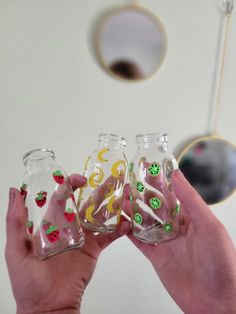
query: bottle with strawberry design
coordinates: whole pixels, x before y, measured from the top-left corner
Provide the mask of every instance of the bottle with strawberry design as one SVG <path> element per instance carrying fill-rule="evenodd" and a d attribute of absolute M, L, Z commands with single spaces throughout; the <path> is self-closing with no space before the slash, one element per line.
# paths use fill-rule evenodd
<path fill-rule="evenodd" d="M 55 163 L 55 155 L 53 151 L 46 149 L 36 149 L 24 155 L 23 160 L 26 170 L 22 180 L 21 191 L 22 197 L 28 210 L 28 222 L 26 226 L 28 235 L 33 244 L 35 256 L 42 260 L 54 255 L 83 245 L 84 241 L 84 234 L 78 219 L 78 213 L 73 192 L 67 176 L 64 170 Z"/>
<path fill-rule="evenodd" d="M 179 232 L 180 218 L 179 219 L 180 205 L 172 189 L 171 182 L 171 174 L 178 166 L 174 156 L 168 152 L 168 139 L 166 134 L 156 134 L 136 135 L 137 149 L 129 167 L 129 179 L 131 190 L 130 202 L 132 203 L 132 213 L 131 218 L 132 226 L 132 230 L 135 237 L 144 242 L 155 244 L 169 241 L 177 237 Z"/>

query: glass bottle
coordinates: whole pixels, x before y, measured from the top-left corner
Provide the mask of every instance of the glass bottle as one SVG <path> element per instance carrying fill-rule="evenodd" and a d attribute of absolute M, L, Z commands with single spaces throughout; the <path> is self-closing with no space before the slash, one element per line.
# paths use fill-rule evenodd
<path fill-rule="evenodd" d="M 78 219 L 78 215 L 73 191 L 66 174 L 64 170 L 54 162 L 55 156 L 53 151 L 46 149 L 36 149 L 26 153 L 23 157 L 23 162 L 26 168 L 26 171 L 23 177 L 23 182 L 21 188 L 21 193 L 25 200 L 25 204 L 28 209 L 28 213 L 27 232 L 33 243 L 35 256 L 42 260 L 54 255 L 68 250 L 74 248 L 84 245 L 84 234 Z"/>
<path fill-rule="evenodd" d="M 78 201 L 78 204 L 80 220 L 84 228 L 96 232 L 100 232 L 113 231 L 116 227 L 120 220 L 121 210 L 121 200 L 123 191 L 123 187 L 126 179 L 127 171 L 127 161 L 123 151 L 126 143 L 125 139 L 113 134 L 100 134 L 98 138 L 99 143 L 97 148 L 88 158 L 85 164 L 84 170 L 84 174 L 87 178 L 87 185 L 81 189 Z"/>
<path fill-rule="evenodd" d="M 135 237 L 144 242 L 156 244 L 171 240 L 177 237 L 179 230 L 180 218 L 179 220 L 180 204 L 172 190 L 171 181 L 171 174 L 178 166 L 174 156 L 169 153 L 167 145 L 168 141 L 167 134 L 156 134 L 136 135 L 137 150 L 129 166 L 129 178 L 131 190 L 132 216 L 131 214 L 132 231 Z"/>

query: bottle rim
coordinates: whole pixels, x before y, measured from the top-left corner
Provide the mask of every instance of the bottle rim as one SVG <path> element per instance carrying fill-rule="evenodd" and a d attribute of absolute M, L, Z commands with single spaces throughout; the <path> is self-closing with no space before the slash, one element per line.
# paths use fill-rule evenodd
<path fill-rule="evenodd" d="M 38 160 L 42 159 L 46 157 L 51 157 L 54 161 L 55 159 L 55 152 L 54 154 L 53 150 L 46 148 L 38 148 L 30 151 L 23 155 L 22 160 L 23 160 L 23 164 L 26 165 L 26 164 L 32 157 L 32 160 Z M 42 153 L 45 153 L 45 156 L 42 156 Z"/>
<path fill-rule="evenodd" d="M 158 141 L 162 143 L 168 143 L 168 134 L 166 133 L 147 133 L 145 134 L 140 134 L 136 135 L 136 143 L 140 143 L 138 144 L 145 143 L 150 143 Z"/>
<path fill-rule="evenodd" d="M 125 138 L 115 134 L 109 133 L 100 133 L 98 136 L 98 141 L 111 141 L 116 142 L 122 145 L 122 146 L 126 146 L 126 140 Z"/>

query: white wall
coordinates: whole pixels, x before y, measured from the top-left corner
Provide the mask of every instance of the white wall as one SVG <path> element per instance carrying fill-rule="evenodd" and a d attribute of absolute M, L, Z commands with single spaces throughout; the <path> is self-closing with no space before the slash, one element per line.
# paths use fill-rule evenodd
<path fill-rule="evenodd" d="M 127 155 L 130 159 L 135 148 L 134 137 L 136 133 L 159 131 L 167 131 L 170 136 L 171 149 L 175 150 L 189 137 L 203 134 L 207 128 L 220 18 L 217 7 L 220 1 L 216 0 L 181 0 L 177 1 L 165 0 L 149 0 L 141 2 L 160 17 L 167 31 L 169 46 L 168 54 L 165 63 L 157 74 L 149 80 L 135 84 L 118 81 L 108 76 L 97 63 L 91 49 L 91 36 L 94 23 L 99 15 L 113 4 L 122 4 L 126 1 L 112 0 L 83 1 L 79 0 L 43 0 L 39 1 L 25 0 L 0 0 L 0 137 L 1 153 L 0 157 L 1 189 L 0 205 L 2 216 L 0 227 L 1 232 L 0 243 L 1 247 L 0 266 L 0 295 L 1 313 L 8 314 L 14 313 L 15 307 L 5 264 L 3 250 L 5 243 L 5 218 L 9 186 L 18 186 L 23 172 L 21 156 L 30 149 L 37 147 L 52 147 L 57 155 L 57 161 L 70 173 L 82 170 L 83 161 L 88 153 L 95 147 L 97 134 L 101 132 L 110 132 L 120 134 L 126 137 L 128 142 Z M 156 276 L 150 264 L 124 237 L 105 251 L 100 259 L 94 276 L 85 294 L 82 309 L 83 314 L 116 314 L 121 313 L 134 314 L 153 313 L 174 314 L 181 312 L 165 291 Z M 222 136 L 236 143 L 235 117 L 236 87 L 236 65 L 234 56 L 236 55 L 236 23 L 233 23 L 231 41 L 226 67 L 224 94 L 219 129 Z M 228 229 L 235 241 L 236 239 L 235 215 L 236 195 L 226 202 L 212 208 Z"/>

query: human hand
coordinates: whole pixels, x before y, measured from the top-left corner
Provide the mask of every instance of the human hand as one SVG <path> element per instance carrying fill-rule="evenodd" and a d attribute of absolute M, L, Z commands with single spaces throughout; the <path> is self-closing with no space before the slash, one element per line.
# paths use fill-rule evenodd
<path fill-rule="evenodd" d="M 180 234 L 175 240 L 155 246 L 138 241 L 131 233 L 127 236 L 142 252 L 151 262 L 161 281 L 175 301 L 185 313 L 194 314 L 204 313 L 225 314 L 236 313 L 236 253 L 235 248 L 225 228 L 222 224 L 211 211 L 207 205 L 190 185 L 178 169 L 172 176 L 172 182 L 175 193 L 181 204 L 181 223 Z M 123 208 L 128 215 L 132 206 L 129 200 L 130 191 L 127 185 L 124 195 Z"/>
<path fill-rule="evenodd" d="M 17 309 L 17 314 L 50 313 L 79 313 L 82 295 L 93 274 L 100 253 L 113 241 L 127 233 L 130 228 L 128 222 L 121 220 L 120 224 L 114 232 L 105 234 L 95 235 L 91 232 L 85 230 L 85 242 L 84 246 L 53 257 L 45 261 L 40 261 L 35 258 L 33 254 L 32 245 L 26 233 L 27 211 L 22 197 L 19 191 L 11 187 L 9 195 L 9 205 L 7 215 L 7 240 L 5 252 L 6 259 L 14 296 L 16 301 Z M 86 183 L 86 179 L 79 175 L 72 175 L 69 179 L 74 190 L 82 186 Z"/>

